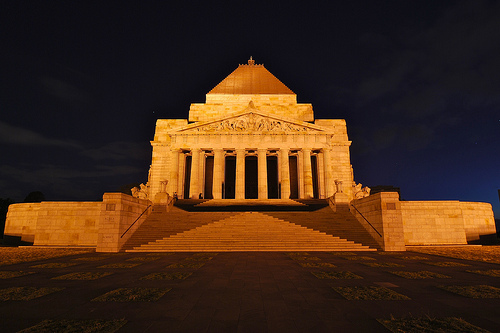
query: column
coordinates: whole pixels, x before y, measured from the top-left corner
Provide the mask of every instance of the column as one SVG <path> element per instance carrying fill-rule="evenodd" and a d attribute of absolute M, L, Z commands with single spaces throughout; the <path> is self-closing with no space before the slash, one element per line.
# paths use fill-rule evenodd
<path fill-rule="evenodd" d="M 289 149 L 285 148 L 280 150 L 280 167 L 281 173 L 280 171 L 281 177 L 281 199 L 289 199 L 290 195 L 290 184 L 289 161 Z"/>
<path fill-rule="evenodd" d="M 167 185 L 168 190 L 167 191 L 171 197 L 172 196 L 173 196 L 175 191 L 176 193 L 178 190 L 177 185 L 178 187 L 179 169 L 179 151 L 176 149 L 172 149 L 170 155 L 170 174 Z"/>
<path fill-rule="evenodd" d="M 323 151 L 323 157 L 325 180 L 325 194 L 326 198 L 330 197 L 335 193 L 334 188 L 333 180 L 332 178 L 331 165 L 330 167 L 331 161 L 331 150 L 327 148 L 326 147 Z"/>
<path fill-rule="evenodd" d="M 297 165 L 298 191 L 298 197 L 302 199 L 306 198 L 305 197 L 304 184 L 304 160 L 303 156 L 304 156 L 302 149 L 297 152 Z"/>
<path fill-rule="evenodd" d="M 319 152 L 316 156 L 317 160 L 317 164 L 318 182 L 318 190 L 319 198 L 322 199 L 326 198 L 325 193 L 325 175 L 324 170 L 325 172 L 324 163 L 324 159 L 323 152 Z"/>
<path fill-rule="evenodd" d="M 193 199 L 198 199 L 200 191 L 200 188 L 199 183 L 200 185 L 199 177 L 200 157 L 201 149 L 197 148 L 195 148 L 191 150 L 192 156 L 191 175 L 190 186 L 190 198 Z"/>
<path fill-rule="evenodd" d="M 311 164 L 311 150 L 307 148 L 306 148 L 302 150 L 303 152 L 303 159 L 304 171 L 303 175 L 304 179 L 304 197 L 307 199 L 314 197 L 313 196 L 312 171 Z"/>
<path fill-rule="evenodd" d="M 179 172 L 178 185 L 177 190 L 178 198 L 184 198 L 184 195 L 185 169 L 186 155 L 182 152 L 179 157 Z"/>
<path fill-rule="evenodd" d="M 245 149 L 236 149 L 236 168 L 235 191 L 235 199 L 245 199 Z"/>
<path fill-rule="evenodd" d="M 258 198 L 261 199 L 267 199 L 268 197 L 267 182 L 267 149 L 258 149 Z"/>
<path fill-rule="evenodd" d="M 214 199 L 222 199 L 222 185 L 224 177 L 224 153 L 223 149 L 216 148 L 218 149 L 214 149 L 214 160 L 213 183 L 213 187 L 212 191 Z"/>

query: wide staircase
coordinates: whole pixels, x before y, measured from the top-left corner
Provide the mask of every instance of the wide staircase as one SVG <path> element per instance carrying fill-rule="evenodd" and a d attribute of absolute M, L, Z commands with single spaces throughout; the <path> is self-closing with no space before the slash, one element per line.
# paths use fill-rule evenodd
<path fill-rule="evenodd" d="M 247 200 L 243 201 L 229 200 L 178 200 L 169 212 L 154 210 L 125 244 L 125 251 L 130 252 L 242 251 L 377 251 L 377 244 L 369 234 L 349 212 L 334 213 L 325 200 Z"/>

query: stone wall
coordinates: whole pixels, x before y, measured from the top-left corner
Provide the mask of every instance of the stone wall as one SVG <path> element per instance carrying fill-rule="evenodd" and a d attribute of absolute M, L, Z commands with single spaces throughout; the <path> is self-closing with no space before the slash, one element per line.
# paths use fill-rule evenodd
<path fill-rule="evenodd" d="M 388 192 L 382 192 L 364 198 L 351 201 L 351 204 L 356 208 L 351 210 L 358 220 L 379 244 L 384 251 L 405 251 L 405 246 L 403 224 L 401 213 L 401 208 L 398 193 Z M 378 233 L 382 235 L 381 237 Z"/>
<path fill-rule="evenodd" d="M 274 115 L 284 117 L 291 117 L 297 120 L 304 121 L 314 121 L 313 109 L 311 104 L 307 104 L 297 103 L 297 99 L 295 94 L 276 95 L 268 94 L 206 94 L 206 103 L 195 103 L 191 104 L 189 112 L 189 122 L 204 121 L 210 121 L 216 118 L 224 117 L 245 110 L 251 101 L 258 110 Z"/>
<path fill-rule="evenodd" d="M 487 203 L 473 202 L 460 202 L 467 241 L 469 243 L 474 243 L 478 242 L 485 243 L 496 243 L 496 226 L 491 204 Z"/>
<path fill-rule="evenodd" d="M 34 245 L 81 246 L 96 246 L 101 206 L 101 202 L 41 202 L 36 224 L 36 235 Z"/>
<path fill-rule="evenodd" d="M 96 252 L 119 252 L 125 243 L 147 217 L 151 211 L 150 204 L 152 203 L 148 200 L 140 199 L 121 193 L 104 193 L 101 209 L 101 213 Z M 133 225 L 127 232 L 127 230 L 133 223 Z"/>
<path fill-rule="evenodd" d="M 496 231 L 493 213 L 491 205 L 487 203 L 473 202 L 445 201 L 401 201 L 401 210 L 403 219 L 405 242 L 408 245 L 461 244 L 474 243 L 489 243 L 496 241 Z"/>
<path fill-rule="evenodd" d="M 8 211 L 5 229 L 5 235 L 10 236 L 21 237 L 21 241 L 31 242 L 35 245 L 70 246 L 96 246 L 97 242 L 97 232 L 100 216 L 101 202 L 43 202 L 41 203 L 32 203 L 14 204 L 10 206 Z"/>
<path fill-rule="evenodd" d="M 105 193 L 102 202 L 49 202 L 14 204 L 9 206 L 4 234 L 8 237 L 15 237 L 25 242 L 29 242 L 39 246 L 85 246 L 96 247 L 99 252 L 118 252 L 126 241 L 147 217 L 150 210 L 146 210 L 151 203 L 149 200 L 138 199 L 121 193 Z M 121 236 L 136 219 L 138 220 L 123 237 Z"/>
<path fill-rule="evenodd" d="M 466 235 L 459 201 L 402 201 L 401 205 L 404 229 L 405 244 L 410 245 L 423 245 L 446 244 L 466 244 Z"/>
<path fill-rule="evenodd" d="M 12 237 L 16 237 L 25 242 L 33 243 L 35 238 L 36 228 L 36 224 L 40 203 L 21 203 L 19 204 L 11 204 L 8 209 L 4 232 L 4 238 Z"/>

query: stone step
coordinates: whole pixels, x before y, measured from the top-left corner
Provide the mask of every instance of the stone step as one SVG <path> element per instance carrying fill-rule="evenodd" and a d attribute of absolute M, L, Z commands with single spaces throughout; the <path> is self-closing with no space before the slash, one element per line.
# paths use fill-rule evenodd
<path fill-rule="evenodd" d="M 293 247 L 303 250 L 314 249 L 319 246 L 327 252 L 330 247 L 333 251 L 336 246 L 344 251 L 349 248 L 375 250 L 376 244 L 368 233 L 350 213 L 336 213 L 331 210 L 325 200 L 302 200 L 295 203 L 282 201 L 280 208 L 277 201 L 269 200 L 270 211 L 264 211 L 267 206 L 257 200 L 248 204 L 249 210 L 257 206 L 257 211 L 240 211 L 245 201 L 235 201 L 231 203 L 239 210 L 230 212 L 230 205 L 225 205 L 224 201 L 200 200 L 184 200 L 181 207 L 174 206 L 170 212 L 153 212 L 127 242 L 125 249 L 139 251 L 147 248 L 159 251 L 166 247 L 176 251 L 184 249 L 202 249 L 210 243 L 210 251 L 216 251 L 217 246 L 226 251 L 235 250 L 242 251 L 242 246 L 246 244 L 245 249 L 249 251 L 265 250 L 286 251 Z M 220 208 L 228 208 L 221 211 L 211 210 L 202 212 L 203 207 L 211 209 Z M 230 246 L 222 244 L 222 242 L 231 242 Z M 286 211 L 287 204 L 291 207 L 291 211 Z M 338 241 L 343 244 L 338 247 Z"/>
<path fill-rule="evenodd" d="M 349 251 L 344 248 L 339 248 L 337 249 L 329 247 L 322 248 L 318 247 L 317 248 L 313 248 L 309 246 L 299 247 L 286 247 L 280 248 L 276 247 L 270 248 L 238 248 L 230 247 L 226 248 L 218 246 L 219 247 L 207 248 L 177 248 L 145 249 L 130 249 L 125 251 L 138 253 L 147 252 L 278 252 L 276 251 L 285 252 L 303 251 L 312 252 L 340 252 Z M 376 249 L 368 248 L 356 248 L 351 251 L 361 251 L 365 252 L 372 251 L 377 251 Z"/>
<path fill-rule="evenodd" d="M 140 251 L 149 251 L 183 249 L 187 250 L 202 249 L 222 249 L 226 251 L 261 250 L 272 250 L 279 251 L 289 249 L 312 249 L 335 250 L 362 249 L 368 247 L 334 236 L 279 219 L 262 213 L 252 212 L 244 212 L 229 217 L 223 220 L 202 225 L 193 229 L 138 246 L 134 246 L 133 250 Z"/>

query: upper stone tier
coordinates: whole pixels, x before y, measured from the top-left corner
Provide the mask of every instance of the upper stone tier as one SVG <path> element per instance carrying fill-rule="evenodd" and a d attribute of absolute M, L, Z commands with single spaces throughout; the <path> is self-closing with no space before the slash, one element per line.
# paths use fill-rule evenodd
<path fill-rule="evenodd" d="M 279 116 L 283 116 L 302 121 L 314 121 L 314 116 L 311 104 L 298 104 L 296 94 L 271 73 L 262 65 L 256 65 L 251 57 L 247 64 L 240 65 L 229 75 L 206 95 L 206 104 L 197 103 L 191 104 L 189 115 L 189 121 L 193 122 L 198 121 L 206 121 L 243 111 L 248 105 L 250 101 L 261 111 Z"/>

